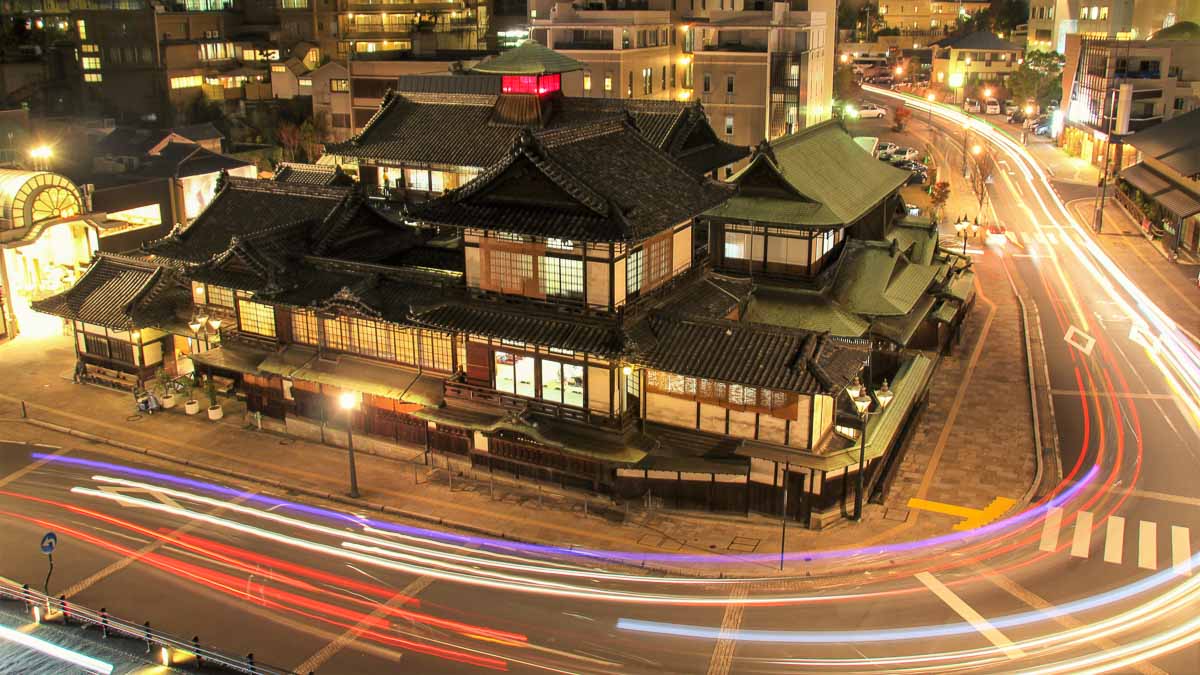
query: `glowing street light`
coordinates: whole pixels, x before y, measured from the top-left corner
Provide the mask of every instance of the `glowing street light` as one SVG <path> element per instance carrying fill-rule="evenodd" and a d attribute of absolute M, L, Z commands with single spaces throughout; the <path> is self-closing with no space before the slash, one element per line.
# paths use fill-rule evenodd
<path fill-rule="evenodd" d="M 993 94 L 993 89 L 990 87 L 986 87 L 984 90 L 984 94 L 985 98 L 990 98 Z"/>
<path fill-rule="evenodd" d="M 849 62 L 849 55 L 846 53 L 842 53 L 840 56 L 840 62 L 844 64 Z"/>
<path fill-rule="evenodd" d="M 895 74 L 898 76 L 903 75 L 904 71 L 904 67 L 900 65 L 897 65 L 894 70 Z"/>
<path fill-rule="evenodd" d="M 357 396 L 354 392 L 344 391 L 338 397 L 339 407 L 346 411 L 347 425 L 347 440 L 350 484 L 349 497 L 356 498 L 360 497 L 357 482 L 356 467 L 353 443 L 352 429 L 353 421 L 353 411 L 357 404 Z"/>
<path fill-rule="evenodd" d="M 34 161 L 34 168 L 38 170 L 46 170 L 53 155 L 53 149 L 47 145 L 39 145 L 30 149 L 29 154 Z"/>
<path fill-rule="evenodd" d="M 982 151 L 982 145 L 976 144 L 971 147 L 971 153 L 976 156 L 980 155 Z"/>

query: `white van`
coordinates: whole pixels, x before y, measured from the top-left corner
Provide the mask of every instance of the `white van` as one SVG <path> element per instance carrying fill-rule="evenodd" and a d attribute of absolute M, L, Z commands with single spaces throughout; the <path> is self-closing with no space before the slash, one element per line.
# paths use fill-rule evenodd
<path fill-rule="evenodd" d="M 1001 107 L 999 101 L 993 98 L 994 99 L 987 99 L 985 106 L 985 113 L 989 115 L 997 115 L 1001 113 Z"/>
<path fill-rule="evenodd" d="M 963 108 L 965 112 L 972 113 L 979 113 L 981 109 L 980 103 L 976 99 L 968 98 L 964 100 Z"/>

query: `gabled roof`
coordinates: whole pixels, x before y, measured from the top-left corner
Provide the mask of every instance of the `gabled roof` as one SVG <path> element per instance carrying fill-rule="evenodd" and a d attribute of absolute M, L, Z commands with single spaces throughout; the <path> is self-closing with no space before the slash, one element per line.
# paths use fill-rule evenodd
<path fill-rule="evenodd" d="M 1200 176 L 1200 109 L 1197 109 L 1128 136 L 1125 141 L 1136 148 L 1144 155 L 1160 161 L 1176 171 L 1184 177 L 1193 178 Z"/>
<path fill-rule="evenodd" d="M 493 58 L 477 64 L 472 70 L 477 73 L 511 75 L 534 75 L 570 72 L 583 69 L 583 64 L 576 60 L 546 47 L 533 40 L 526 40 L 521 44 Z"/>
<path fill-rule="evenodd" d="M 168 277 L 170 272 L 159 265 L 135 258 L 101 252 L 82 277 L 69 289 L 59 294 L 31 303 L 34 310 L 72 320 L 77 320 L 117 330 L 128 330 L 149 325 L 153 321 L 142 315 L 142 310 L 167 311 L 164 307 L 154 307 L 153 301 L 174 283 Z"/>
<path fill-rule="evenodd" d="M 192 263 L 204 262 L 229 248 L 234 238 L 302 220 L 324 221 L 347 199 L 352 189 L 345 187 L 321 187 L 225 176 L 219 193 L 191 225 L 166 237 L 144 245 L 145 249 L 156 256 Z"/>
<path fill-rule="evenodd" d="M 865 350 L 820 334 L 745 322 L 700 319 L 659 315 L 647 319 L 648 329 L 642 331 L 631 360 L 646 366 L 676 374 L 785 391 L 805 393 L 833 393 L 845 386 L 861 368 L 866 355 Z"/>
<path fill-rule="evenodd" d="M 172 133 L 197 143 L 201 141 L 209 140 L 224 139 L 224 134 L 217 129 L 211 122 L 204 122 L 202 123 L 176 127 L 170 130 Z"/>
<path fill-rule="evenodd" d="M 566 238 L 581 241 L 635 241 L 686 221 L 729 196 L 728 186 L 698 178 L 642 137 L 627 120 L 614 119 L 535 135 L 523 129 L 505 159 L 498 162 L 468 184 L 426 204 L 414 214 L 427 222 L 460 227 L 480 227 L 525 235 Z"/>
<path fill-rule="evenodd" d="M 750 163 L 730 180 L 739 188 L 737 196 L 709 211 L 707 215 L 716 219 L 808 228 L 824 228 L 851 225 L 904 185 L 909 173 L 878 161 L 865 152 L 836 122 L 830 121 L 758 146 Z"/>
<path fill-rule="evenodd" d="M 353 178 L 343 172 L 339 165 L 327 165 L 285 162 L 281 162 L 276 168 L 273 180 L 286 183 L 320 186 L 348 186 L 353 184 Z"/>
<path fill-rule="evenodd" d="M 133 174 L 159 177 L 168 176 L 182 178 L 216 173 L 253 166 L 250 162 L 226 155 L 212 152 L 197 144 L 171 141 L 146 158 Z"/>
<path fill-rule="evenodd" d="M 502 159 L 525 124 L 548 130 L 631 115 L 638 129 L 650 142 L 680 159 L 695 173 L 705 173 L 745 157 L 749 149 L 725 143 L 715 136 L 699 103 L 636 99 L 609 99 L 550 96 L 539 104 L 536 117 L 527 115 L 515 122 L 511 102 L 534 98 L 526 95 L 498 95 L 498 78 L 478 75 L 403 76 L 400 93 L 386 94 L 379 110 L 352 140 L 326 145 L 328 154 L 371 161 L 485 168 Z M 497 115 L 498 108 L 508 113 Z"/>

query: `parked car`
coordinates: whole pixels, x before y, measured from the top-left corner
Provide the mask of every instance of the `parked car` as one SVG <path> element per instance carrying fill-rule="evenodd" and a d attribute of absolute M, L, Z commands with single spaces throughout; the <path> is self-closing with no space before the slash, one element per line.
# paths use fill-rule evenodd
<path fill-rule="evenodd" d="M 1001 107 L 999 101 L 993 98 L 994 99 L 987 99 L 985 105 L 985 113 L 989 115 L 998 115 L 1001 111 Z"/>
<path fill-rule="evenodd" d="M 927 174 L 923 174 L 918 172 L 911 172 L 909 176 L 905 181 L 905 185 L 909 186 L 914 185 L 921 185 L 927 182 Z"/>
<path fill-rule="evenodd" d="M 1049 123 L 1050 119 L 1050 115 L 1039 115 L 1027 119 L 1024 124 L 1026 128 L 1031 130 L 1045 123 Z"/>
<path fill-rule="evenodd" d="M 1027 120 L 1024 114 L 1021 110 L 1017 110 L 1010 113 L 1007 118 L 1007 122 L 1014 124 L 1022 124 Z"/>
<path fill-rule="evenodd" d="M 898 148 L 897 144 L 890 142 L 883 141 L 878 143 L 876 150 L 876 156 L 878 157 L 891 156 Z"/>
<path fill-rule="evenodd" d="M 1006 244 L 1008 240 L 1005 226 L 997 223 L 988 225 L 984 240 L 985 244 L 991 246 L 1002 246 Z"/>
<path fill-rule="evenodd" d="M 964 102 L 963 107 L 964 111 L 970 113 L 978 113 L 982 110 L 979 101 L 975 99 L 967 98 Z"/>
<path fill-rule="evenodd" d="M 1048 119 L 1044 121 L 1040 122 L 1032 128 L 1033 134 L 1040 136 L 1049 136 L 1051 129 L 1051 123 Z"/>
<path fill-rule="evenodd" d="M 921 154 L 917 149 L 909 147 L 898 147 L 893 149 L 890 153 L 893 163 L 901 161 L 912 161 L 917 159 Z"/>
<path fill-rule="evenodd" d="M 928 167 L 925 165 L 919 162 L 908 160 L 903 160 L 905 161 L 893 162 L 893 165 L 898 168 L 910 171 L 924 174 L 928 174 Z"/>
<path fill-rule="evenodd" d="M 887 110 L 883 107 L 875 104 L 867 103 L 861 106 L 858 111 L 858 116 L 863 119 L 872 118 L 882 118 L 887 114 Z"/>
<path fill-rule="evenodd" d="M 1006 99 L 1003 103 L 1004 114 L 1010 116 L 1018 112 L 1020 109 L 1016 102 L 1011 99 Z"/>

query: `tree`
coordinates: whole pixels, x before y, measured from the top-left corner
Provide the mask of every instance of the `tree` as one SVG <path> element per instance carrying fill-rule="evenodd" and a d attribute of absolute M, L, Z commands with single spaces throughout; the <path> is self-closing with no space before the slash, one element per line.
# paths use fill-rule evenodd
<path fill-rule="evenodd" d="M 950 184 L 945 181 L 938 181 L 932 188 L 930 198 L 932 206 L 931 213 L 932 217 L 936 220 L 938 215 L 947 202 L 950 195 Z"/>
<path fill-rule="evenodd" d="M 285 161 L 295 161 L 298 150 L 301 144 L 301 134 L 300 127 L 289 121 L 283 121 L 277 126 L 276 133 L 278 137 L 279 145 L 283 148 Z"/>
<path fill-rule="evenodd" d="M 903 102 L 893 111 L 893 130 L 898 132 L 903 131 L 907 120 L 912 116 L 912 112 Z"/>
<path fill-rule="evenodd" d="M 849 100 L 858 96 L 861 91 L 861 87 L 857 82 L 853 68 L 849 65 L 843 65 L 835 71 L 833 86 L 835 99 L 841 101 Z"/>
<path fill-rule="evenodd" d="M 992 182 L 994 164 L 991 153 L 985 145 L 972 148 L 972 168 L 970 178 L 970 186 L 977 199 L 979 213 L 982 213 L 987 197 L 987 185 Z M 979 152 L 974 152 L 977 147 Z"/>
<path fill-rule="evenodd" d="M 1041 106 L 1059 98 L 1061 94 L 1061 80 L 1064 61 L 1062 56 L 1054 52 L 1032 51 L 1026 54 L 1023 62 L 1017 72 L 1010 77 L 1009 87 L 1014 99 L 1020 101 L 1033 99 Z"/>

